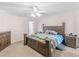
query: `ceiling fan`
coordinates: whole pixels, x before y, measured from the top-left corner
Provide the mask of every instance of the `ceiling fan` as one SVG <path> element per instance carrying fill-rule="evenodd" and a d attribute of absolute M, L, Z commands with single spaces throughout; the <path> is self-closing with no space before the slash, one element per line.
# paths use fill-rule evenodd
<path fill-rule="evenodd" d="M 46 12 L 41 10 L 37 7 L 39 6 L 32 6 L 31 16 L 35 18 L 36 17 L 40 17 Z"/>

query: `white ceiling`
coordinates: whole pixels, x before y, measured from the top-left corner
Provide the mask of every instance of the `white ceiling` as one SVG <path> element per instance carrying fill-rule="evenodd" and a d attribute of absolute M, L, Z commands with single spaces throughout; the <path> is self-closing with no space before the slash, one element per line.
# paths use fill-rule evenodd
<path fill-rule="evenodd" d="M 79 8 L 79 3 L 77 2 L 0 2 L 0 9 L 3 10 L 4 10 L 9 13 L 22 16 L 26 16 L 30 14 L 29 13 L 33 10 L 32 9 L 31 7 L 36 5 L 37 7 L 38 5 L 39 9 L 45 11 L 45 14 L 55 14 L 61 12 L 69 11 L 74 10 L 78 10 Z"/>

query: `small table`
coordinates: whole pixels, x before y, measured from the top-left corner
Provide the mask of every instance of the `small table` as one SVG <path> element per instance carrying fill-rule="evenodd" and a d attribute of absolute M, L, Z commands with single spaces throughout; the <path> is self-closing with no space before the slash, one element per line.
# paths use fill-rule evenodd
<path fill-rule="evenodd" d="M 79 39 L 77 37 L 69 36 L 65 36 L 65 45 L 76 49 L 78 46 L 79 48 Z"/>

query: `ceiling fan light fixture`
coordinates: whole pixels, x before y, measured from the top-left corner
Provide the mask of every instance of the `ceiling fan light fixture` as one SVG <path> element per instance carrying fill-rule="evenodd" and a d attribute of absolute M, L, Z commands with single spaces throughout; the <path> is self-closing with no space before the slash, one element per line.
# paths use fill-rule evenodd
<path fill-rule="evenodd" d="M 33 9 L 34 12 L 37 12 L 38 10 L 36 6 L 34 6 Z"/>
<path fill-rule="evenodd" d="M 37 13 L 35 14 L 39 17 L 43 16 L 41 15 L 43 14 Z"/>
<path fill-rule="evenodd" d="M 37 6 L 33 6 L 32 9 L 31 16 L 35 18 L 36 17 L 41 17 L 43 15 L 44 11 L 41 11 Z"/>
<path fill-rule="evenodd" d="M 33 14 L 30 15 L 35 18 L 36 16 Z"/>

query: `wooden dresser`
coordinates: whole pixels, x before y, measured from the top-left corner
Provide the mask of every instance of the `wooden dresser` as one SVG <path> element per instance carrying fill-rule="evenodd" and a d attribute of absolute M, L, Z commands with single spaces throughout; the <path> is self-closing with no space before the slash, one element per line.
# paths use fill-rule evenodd
<path fill-rule="evenodd" d="M 69 36 L 65 36 L 65 45 L 73 48 L 78 48 L 79 46 L 79 39 L 76 37 Z"/>
<path fill-rule="evenodd" d="M 11 44 L 11 32 L 1 32 L 0 35 L 0 52 L 2 50 Z"/>

